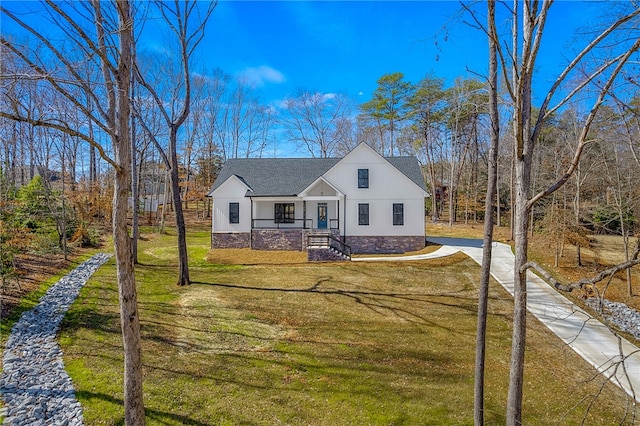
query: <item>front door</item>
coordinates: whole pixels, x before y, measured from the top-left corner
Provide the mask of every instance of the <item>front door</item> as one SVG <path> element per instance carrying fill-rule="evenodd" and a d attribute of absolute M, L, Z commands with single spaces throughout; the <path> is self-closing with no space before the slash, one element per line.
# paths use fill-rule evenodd
<path fill-rule="evenodd" d="M 325 203 L 319 203 L 318 206 L 318 217 L 317 221 L 318 225 L 318 229 L 327 229 L 327 204 Z"/>

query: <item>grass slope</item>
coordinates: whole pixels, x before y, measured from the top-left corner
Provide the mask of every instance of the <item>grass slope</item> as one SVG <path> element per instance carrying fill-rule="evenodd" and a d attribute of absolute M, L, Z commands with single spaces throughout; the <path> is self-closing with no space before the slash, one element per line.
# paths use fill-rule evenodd
<path fill-rule="evenodd" d="M 461 254 L 445 259 L 406 263 L 303 263 L 292 254 L 271 253 L 271 260 L 249 265 L 234 264 L 228 253 L 211 253 L 208 258 L 219 263 L 207 263 L 209 233 L 192 231 L 188 239 L 193 285 L 182 289 L 176 286 L 175 236 L 147 235 L 140 247 L 140 264 L 137 274 L 143 342 L 145 404 L 148 424 L 237 425 L 472 425 L 474 355 L 478 266 Z M 66 317 L 60 337 L 66 364 L 83 407 L 86 425 L 123 424 L 122 355 L 114 261 L 96 272 Z M 610 424 L 629 423 L 629 401 L 621 391 L 606 382 L 539 323 L 531 319 L 528 338 L 524 415 L 525 424 Z M 507 294 L 494 282 L 492 286 L 489 318 L 486 403 L 488 424 L 503 424 L 508 374 L 512 302 Z"/>

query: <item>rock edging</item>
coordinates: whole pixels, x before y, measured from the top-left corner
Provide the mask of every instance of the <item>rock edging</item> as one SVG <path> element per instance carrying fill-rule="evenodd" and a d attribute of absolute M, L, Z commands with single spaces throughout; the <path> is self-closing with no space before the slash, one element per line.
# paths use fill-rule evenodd
<path fill-rule="evenodd" d="M 64 315 L 74 301 L 90 276 L 111 257 L 101 252 L 84 262 L 53 285 L 49 289 L 34 308 L 24 313 L 15 324 L 6 345 L 3 358 L 3 371 L 0 380 L 0 393 L 5 404 L 2 414 L 5 415 L 4 424 L 17 426 L 28 425 L 83 425 L 82 409 L 76 398 L 72 382 L 64 368 L 61 349 L 55 339 Z"/>
<path fill-rule="evenodd" d="M 633 335 L 636 339 L 640 339 L 640 312 L 627 306 L 626 304 L 618 302 L 613 302 L 606 299 L 590 298 L 586 300 L 586 304 L 602 315 L 605 320 L 614 324 L 622 330 Z"/>

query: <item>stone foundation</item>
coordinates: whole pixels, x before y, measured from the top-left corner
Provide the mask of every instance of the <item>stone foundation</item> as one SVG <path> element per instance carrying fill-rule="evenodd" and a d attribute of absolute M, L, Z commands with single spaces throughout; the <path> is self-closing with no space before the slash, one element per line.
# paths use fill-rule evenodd
<path fill-rule="evenodd" d="M 302 251 L 306 250 L 308 230 L 302 229 L 263 229 L 259 230 L 253 230 L 251 234 L 251 248 L 257 250 L 281 250 Z"/>
<path fill-rule="evenodd" d="M 250 248 L 251 237 L 250 233 L 212 233 L 211 244 L 211 249 L 220 248 Z"/>
<path fill-rule="evenodd" d="M 350 260 L 334 249 L 327 247 L 310 247 L 307 251 L 308 255 L 307 256 L 308 261 L 343 261 Z"/>
<path fill-rule="evenodd" d="M 212 233 L 211 248 L 251 248 L 257 250 L 278 250 L 307 251 L 307 237 L 311 230 L 305 229 L 261 229 L 246 233 Z M 425 237 L 417 236 L 348 236 L 345 241 L 351 248 L 353 254 L 394 253 L 402 253 L 420 250 L 425 247 Z M 331 232 L 338 240 L 342 238 L 335 232 Z M 317 254 L 318 257 L 330 256 L 327 254 Z M 332 260 L 319 258 L 313 260 Z M 309 256 L 311 261 L 311 256 L 316 257 L 316 253 Z"/>
<path fill-rule="evenodd" d="M 346 236 L 346 242 L 351 248 L 353 254 L 380 254 L 391 253 L 396 254 L 420 250 L 425 247 L 425 236 Z"/>

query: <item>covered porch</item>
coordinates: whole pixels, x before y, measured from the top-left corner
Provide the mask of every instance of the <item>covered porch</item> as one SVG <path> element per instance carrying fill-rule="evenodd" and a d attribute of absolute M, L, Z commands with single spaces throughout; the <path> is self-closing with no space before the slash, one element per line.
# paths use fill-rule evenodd
<path fill-rule="evenodd" d="M 339 235 L 343 221 L 341 216 L 344 208 L 344 195 L 325 180 L 324 178 L 320 177 L 301 193 L 296 196 L 260 197 L 251 197 L 251 229 L 297 229 L 332 232 Z"/>

